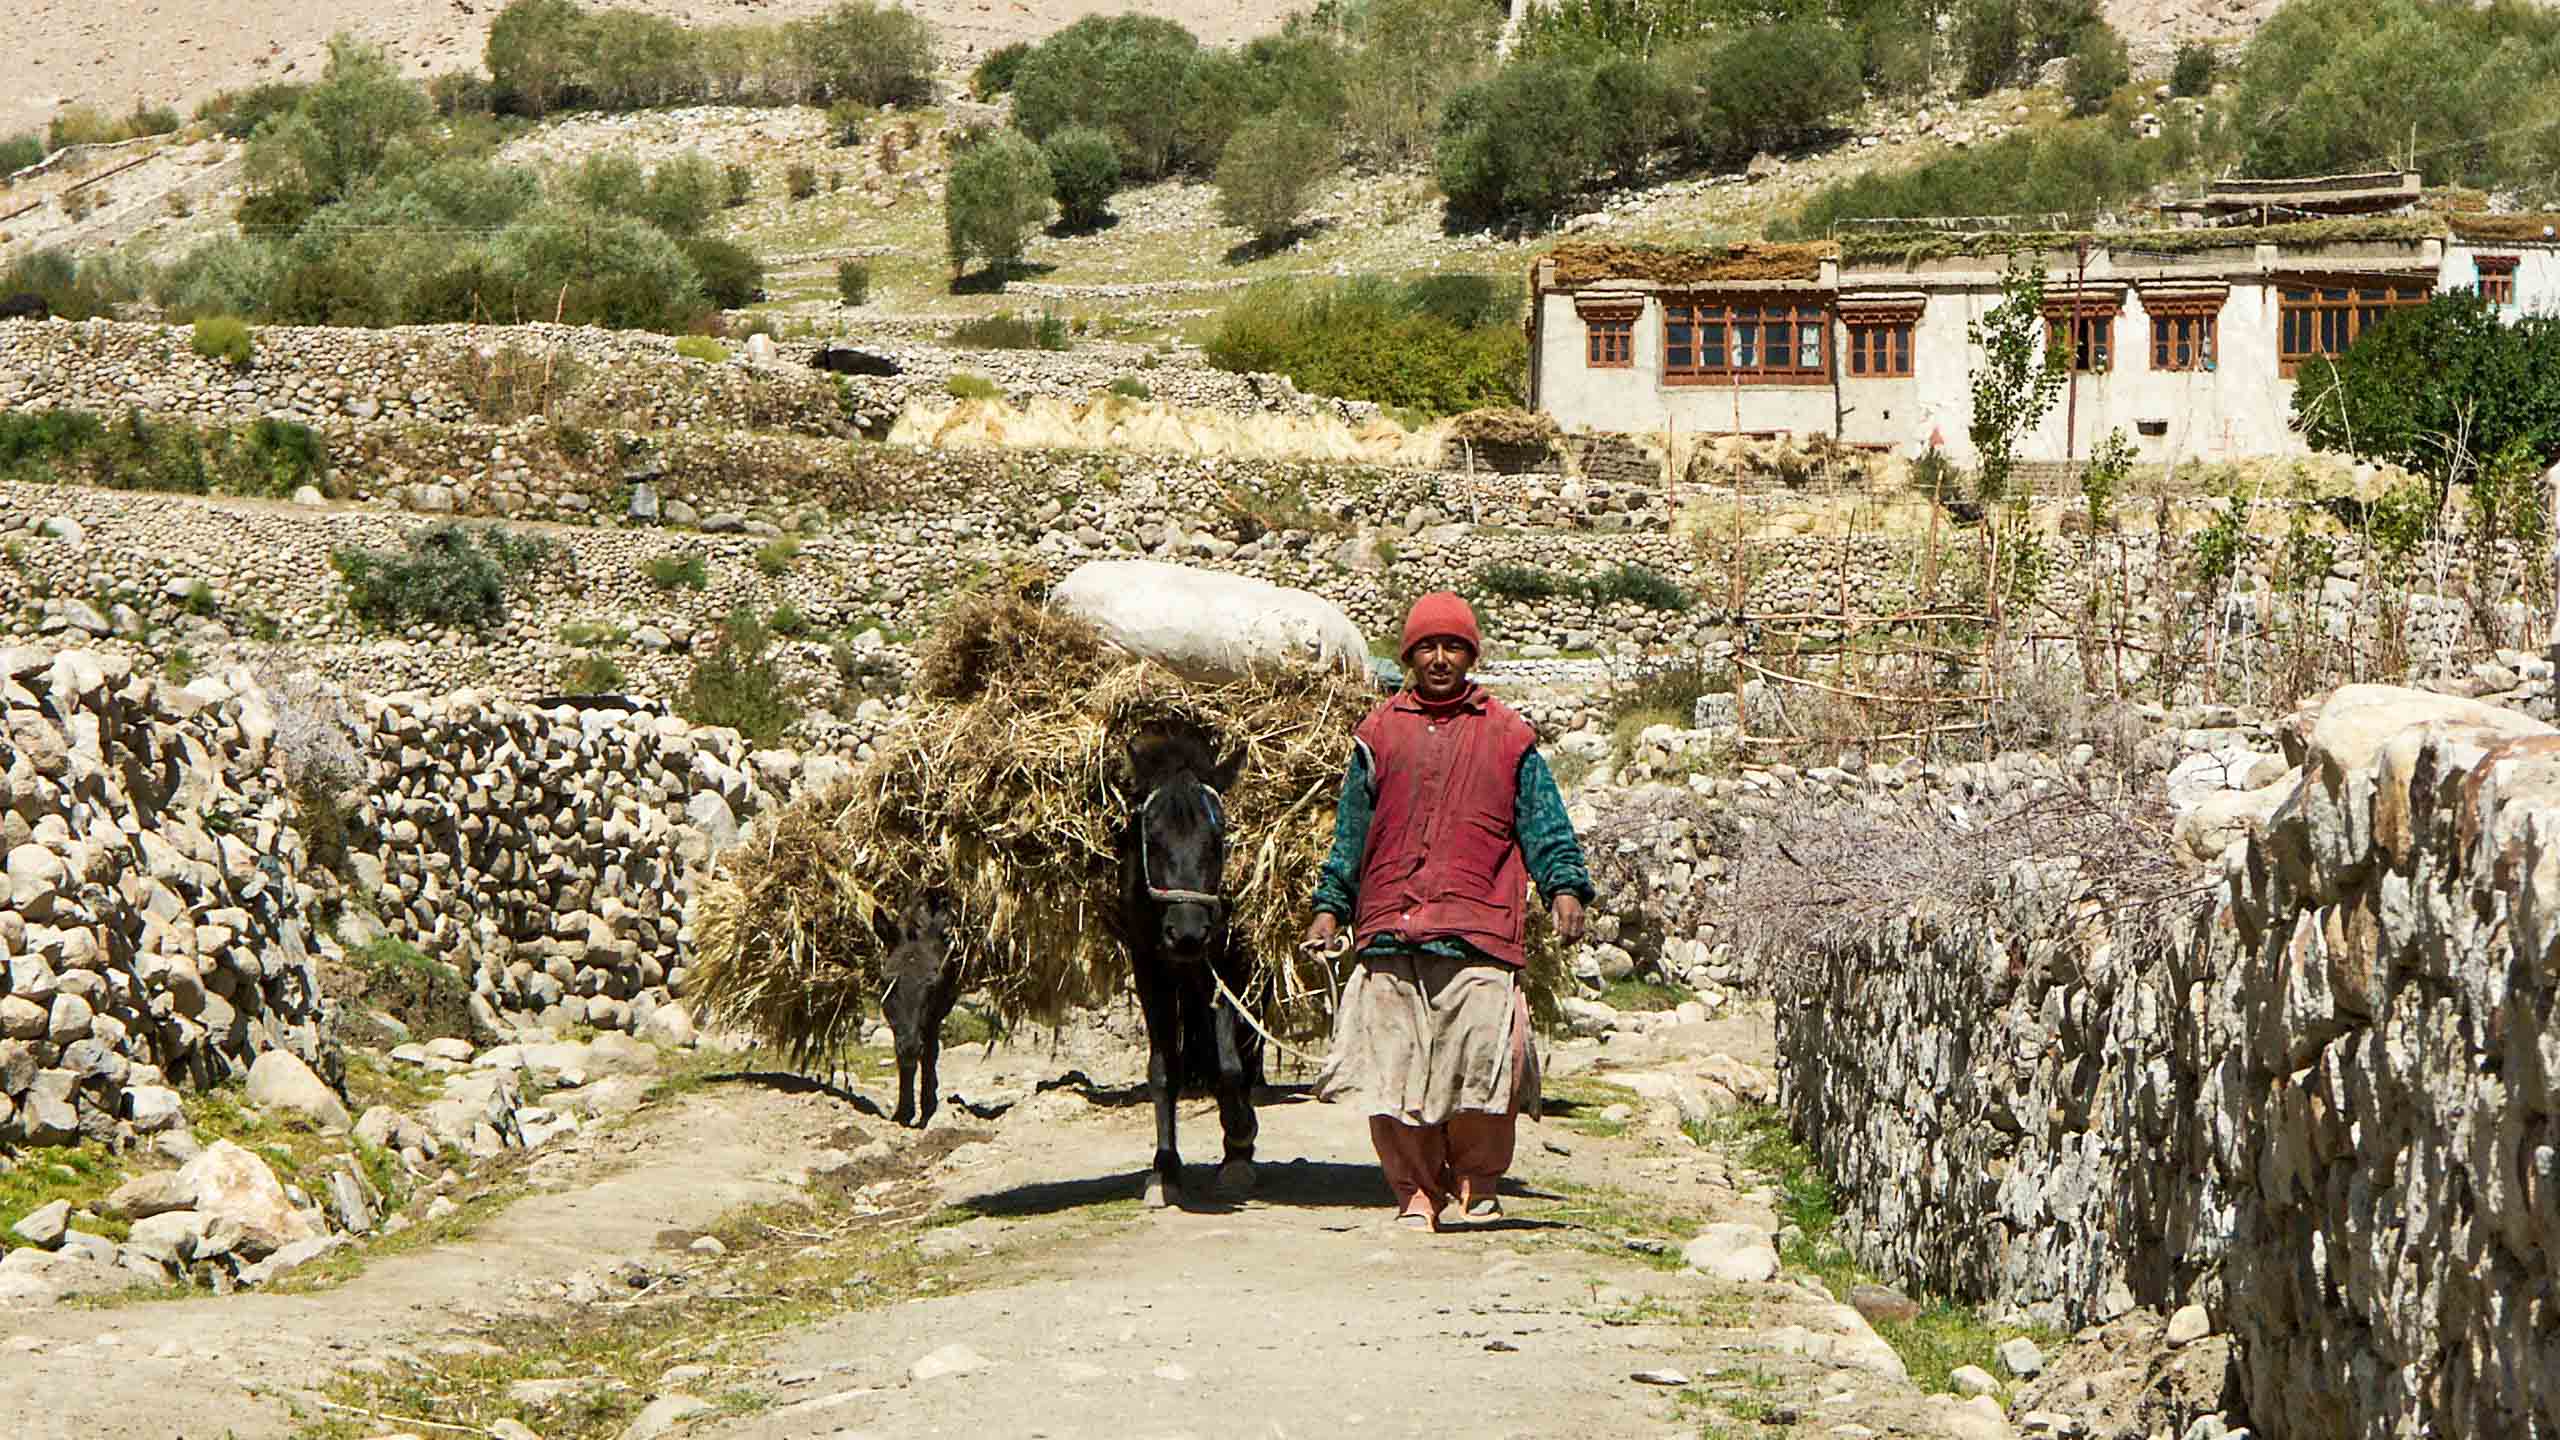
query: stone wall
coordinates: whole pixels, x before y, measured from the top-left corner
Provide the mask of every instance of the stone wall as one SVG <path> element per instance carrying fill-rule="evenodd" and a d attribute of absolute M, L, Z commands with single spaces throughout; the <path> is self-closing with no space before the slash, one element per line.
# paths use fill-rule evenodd
<path fill-rule="evenodd" d="M 2222 859 L 2204 898 L 2146 926 L 2109 909 L 2109 886 L 2060 865 L 2014 868 L 1978 906 L 1911 912 L 1868 943 L 1819 957 L 1780 1009 L 1784 1104 L 1850 1200 L 1850 1227 L 1865 1261 L 1903 1279 L 2073 1327 L 2146 1307 L 2200 1306 L 2232 1345 L 2235 1388 L 2259 1432 L 2274 1437 L 2560 1434 L 2560 1314 L 2560 1028 L 2560 732 L 2512 710 L 2384 687 L 2353 686 L 2282 728 L 2295 783 Z"/>
<path fill-rule="evenodd" d="M 342 944 L 392 932 L 467 975 L 484 1031 L 512 1018 L 620 1030 L 685 1029 L 680 1018 L 652 1019 L 682 985 L 683 910 L 702 866 L 739 827 L 798 783 L 842 772 L 840 760 L 747 750 L 734 733 L 626 711 L 527 708 L 467 694 L 340 701 L 327 687 L 240 672 L 174 687 L 139 673 L 121 656 L 28 648 L 4 652 L 7 809 L 0 814 L 9 886 L 0 900 L 0 1143 L 59 1143 L 176 1123 L 174 1086 L 213 1084 L 281 1047 L 328 1073 L 332 1043 L 323 971 L 348 959 Z M 309 852 L 315 792 L 336 796 L 347 853 L 327 869 Z"/>

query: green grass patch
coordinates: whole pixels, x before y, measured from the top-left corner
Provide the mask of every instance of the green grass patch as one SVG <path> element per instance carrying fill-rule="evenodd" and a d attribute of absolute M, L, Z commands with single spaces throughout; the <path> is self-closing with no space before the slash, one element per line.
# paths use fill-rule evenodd
<path fill-rule="evenodd" d="M 852 1214 L 850 1195 L 838 1196 L 752 1207 L 727 1215 L 704 1230 L 728 1247 L 716 1283 L 665 1286 L 639 1303 L 509 1315 L 486 1326 L 477 1337 L 496 1347 L 488 1356 L 411 1356 L 380 1373 L 342 1375 L 324 1391 L 333 1403 L 387 1416 L 432 1415 L 447 1423 L 485 1429 L 511 1419 L 553 1440 L 595 1440 L 620 1434 L 674 1365 L 742 1366 L 775 1336 L 836 1315 L 966 1289 L 982 1271 L 975 1262 L 925 1262 L 911 1243 L 918 1229 Z M 381 1432 L 383 1421 L 326 1411 L 303 1432 L 314 1440 L 352 1440 Z M 518 1381 L 562 1379 L 584 1382 L 576 1392 L 549 1399 L 517 1399 L 509 1391 Z M 749 1413 L 770 1401 L 742 1389 L 721 1401 L 728 1413 Z M 972 1218 L 966 1210 L 947 1209 L 924 1216 L 924 1227 Z"/>
<path fill-rule="evenodd" d="M 1579 1247 L 1623 1260 L 1633 1259 L 1659 1271 L 1675 1273 L 1686 1268 L 1680 1247 L 1699 1232 L 1701 1221 L 1658 1200 L 1616 1187 L 1545 1178 L 1536 1183 L 1567 1196 L 1566 1202 L 1539 1210 L 1538 1219 L 1571 1223 L 1580 1234 Z M 1663 1241 L 1663 1254 L 1631 1249 L 1629 1240 Z"/>
<path fill-rule="evenodd" d="M 32 1211 L 58 1200 L 69 1201 L 74 1212 L 73 1227 L 121 1241 L 130 1230 L 126 1223 L 100 1218 L 94 1221 L 78 1217 L 83 1210 L 94 1214 L 107 1195 L 128 1177 L 121 1160 L 95 1141 L 85 1141 L 79 1145 L 27 1150 L 18 1155 L 14 1167 L 0 1175 L 0 1253 L 25 1246 L 13 1228 Z"/>
<path fill-rule="evenodd" d="M 694 551 L 663 553 L 643 563 L 643 571 L 654 587 L 663 591 L 672 591 L 680 588 L 700 591 L 708 585 L 707 570 L 702 556 Z"/>
<path fill-rule="evenodd" d="M 1769 1178 L 1777 1192 L 1780 1217 L 1801 1232 L 1780 1248 L 1781 1263 L 1818 1279 L 1835 1299 L 1845 1302 L 1855 1285 L 1881 1283 L 1855 1261 L 1839 1238 L 1837 1196 L 1809 1150 L 1791 1133 L 1776 1109 L 1756 1106 L 1710 1127 L 1692 1127 L 1690 1133 L 1701 1144 L 1717 1147 L 1742 1166 Z M 1993 1327 L 1978 1310 L 1942 1296 L 1919 1294 L 1920 1314 L 1909 1322 L 1874 1321 L 1875 1330 L 1901 1356 L 1914 1384 L 1928 1392 L 1952 1392 L 1951 1371 L 1970 1364 L 1997 1375 L 1996 1347 L 2003 1339 L 2023 1333 L 2048 1349 L 2059 1347 L 2064 1337 L 2041 1327 Z"/>
<path fill-rule="evenodd" d="M 1629 978 L 1611 982 L 1600 997 L 1603 1002 L 1618 1010 L 1656 1012 L 1675 1010 L 1681 1004 L 1695 998 L 1694 993 L 1685 987 L 1673 983 Z"/>

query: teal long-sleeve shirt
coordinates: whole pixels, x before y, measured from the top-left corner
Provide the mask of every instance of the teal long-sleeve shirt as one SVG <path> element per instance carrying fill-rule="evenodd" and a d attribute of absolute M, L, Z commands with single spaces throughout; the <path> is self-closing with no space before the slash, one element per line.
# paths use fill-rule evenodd
<path fill-rule="evenodd" d="M 1523 756 L 1518 770 L 1515 828 L 1527 870 L 1542 899 L 1550 903 L 1559 894 L 1571 894 L 1589 904 L 1595 897 L 1586 862 L 1559 788 L 1543 756 L 1533 748 Z M 1319 876 L 1314 909 L 1349 922 L 1356 914 L 1359 877 L 1366 855 L 1376 799 L 1375 779 L 1366 750 L 1356 748 L 1338 802 L 1333 843 Z M 1456 939 L 1430 941 L 1416 947 L 1402 947 L 1381 937 L 1370 949 L 1412 948 L 1453 958 L 1472 958 L 1475 949 Z"/>

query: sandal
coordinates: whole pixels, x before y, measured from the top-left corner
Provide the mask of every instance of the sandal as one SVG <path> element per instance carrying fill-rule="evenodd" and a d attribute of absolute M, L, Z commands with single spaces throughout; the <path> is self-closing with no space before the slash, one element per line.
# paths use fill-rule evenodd
<path fill-rule="evenodd" d="M 1402 1209 L 1390 1222 L 1390 1228 L 1398 1231 L 1414 1233 L 1438 1233 L 1441 1228 L 1437 1205 L 1427 1209 Z"/>

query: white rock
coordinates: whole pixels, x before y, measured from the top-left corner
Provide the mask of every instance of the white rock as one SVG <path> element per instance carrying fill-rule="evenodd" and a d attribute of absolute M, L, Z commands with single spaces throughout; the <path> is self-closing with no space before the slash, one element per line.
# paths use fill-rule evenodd
<path fill-rule="evenodd" d="M 260 1107 L 285 1110 L 304 1116 L 328 1133 L 344 1133 L 352 1123 L 343 1102 L 299 1057 L 279 1048 L 261 1054 L 250 1069 L 246 1089 L 249 1100 Z"/>
<path fill-rule="evenodd" d="M 204 1218 L 208 1242 L 228 1242 L 230 1248 L 250 1258 L 260 1258 L 297 1241 L 319 1237 L 321 1230 L 315 1217 L 294 1207 L 270 1168 L 259 1157 L 228 1140 L 217 1140 L 179 1173 L 194 1197 L 194 1213 Z"/>
<path fill-rule="evenodd" d="M 988 1367 L 989 1362 L 977 1352 L 963 1344 L 953 1343 L 930 1352 L 911 1363 L 908 1373 L 911 1383 L 922 1383 Z"/>
<path fill-rule="evenodd" d="M 2003 1342 L 1997 1347 L 1997 1359 L 2011 1375 L 2024 1379 L 2031 1379 L 2042 1373 L 2046 1361 L 2039 1347 L 2030 1338 L 2019 1336 Z"/>
<path fill-rule="evenodd" d="M 692 1396 L 676 1393 L 662 1394 L 651 1401 L 620 1434 L 620 1440 L 655 1440 L 672 1432 L 683 1420 L 712 1408 L 708 1403 Z"/>
<path fill-rule="evenodd" d="M 1708 1225 L 1683 1247 L 1683 1260 L 1691 1269 L 1729 1283 L 1753 1284 L 1768 1281 L 1778 1274 L 1779 1264 L 1771 1233 L 1754 1225 L 1732 1222 L 1716 1222 Z"/>
<path fill-rule="evenodd" d="M 2165 1335 L 2166 1343 L 2172 1347 L 2183 1347 L 2202 1339 L 2211 1333 L 2211 1322 L 2203 1305 L 2191 1304 L 2178 1309 L 2169 1319 Z"/>

